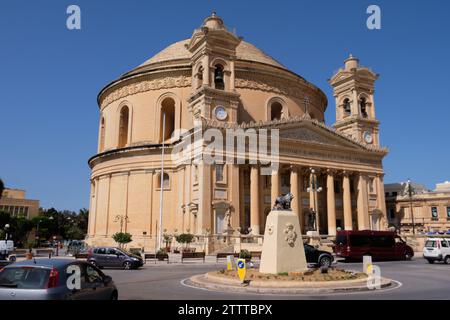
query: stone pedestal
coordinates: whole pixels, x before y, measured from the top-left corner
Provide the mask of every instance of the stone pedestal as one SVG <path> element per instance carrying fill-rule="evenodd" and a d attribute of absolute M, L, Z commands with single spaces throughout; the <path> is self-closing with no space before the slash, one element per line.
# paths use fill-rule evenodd
<path fill-rule="evenodd" d="M 298 216 L 290 210 L 272 210 L 267 218 L 260 266 L 260 272 L 274 274 L 297 271 L 307 271 L 307 265 L 299 221 Z"/>

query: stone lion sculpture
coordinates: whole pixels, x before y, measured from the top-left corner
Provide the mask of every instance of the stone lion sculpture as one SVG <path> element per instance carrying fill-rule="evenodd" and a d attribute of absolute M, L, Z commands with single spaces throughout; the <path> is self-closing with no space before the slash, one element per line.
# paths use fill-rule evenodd
<path fill-rule="evenodd" d="M 275 201 L 273 209 L 276 210 L 290 210 L 291 208 L 291 203 L 294 197 L 292 193 L 288 192 L 286 195 L 277 197 Z"/>

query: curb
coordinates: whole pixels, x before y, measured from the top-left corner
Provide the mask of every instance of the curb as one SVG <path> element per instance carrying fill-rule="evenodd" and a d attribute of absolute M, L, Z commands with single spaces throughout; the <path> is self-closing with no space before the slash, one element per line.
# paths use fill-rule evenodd
<path fill-rule="evenodd" d="M 249 285 L 242 285 L 239 280 L 217 279 L 221 277 L 202 274 L 186 279 L 186 284 L 196 288 L 216 291 L 242 293 L 277 294 L 325 294 L 343 292 L 352 292 L 377 291 L 374 289 L 368 289 L 366 279 L 360 279 L 345 281 L 339 281 L 339 283 L 333 283 L 327 282 L 323 283 L 313 282 L 308 283 L 290 282 L 284 283 L 280 285 L 280 281 L 274 281 L 270 284 L 262 281 L 251 281 Z M 392 286 L 393 280 L 386 278 L 381 278 L 381 288 L 377 290 L 388 288 Z"/>

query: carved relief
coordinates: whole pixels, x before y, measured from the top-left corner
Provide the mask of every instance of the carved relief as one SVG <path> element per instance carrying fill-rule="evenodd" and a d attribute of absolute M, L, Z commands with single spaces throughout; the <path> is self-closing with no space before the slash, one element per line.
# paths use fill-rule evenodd
<path fill-rule="evenodd" d="M 272 224 L 271 223 L 268 227 L 268 231 L 269 235 L 272 235 L 274 231 L 274 225 Z"/>
<path fill-rule="evenodd" d="M 101 102 L 101 109 L 113 102 L 131 95 L 148 91 L 155 90 L 175 88 L 186 87 L 191 86 L 191 78 L 185 75 L 168 77 L 167 75 L 161 74 L 159 78 L 155 79 L 147 80 L 123 86 L 123 87 L 116 89 L 107 95 Z"/>
<path fill-rule="evenodd" d="M 306 81 L 303 83 L 274 76 L 255 73 L 243 72 L 237 72 L 236 80 L 235 85 L 236 88 L 245 88 L 258 90 L 271 92 L 296 98 L 303 99 L 305 95 L 306 91 L 316 91 L 318 95 L 317 89 L 309 85 Z M 276 83 L 276 86 L 272 85 Z"/>
<path fill-rule="evenodd" d="M 286 235 L 285 237 L 285 241 L 292 247 L 293 247 L 297 238 L 297 234 L 292 223 L 287 223 L 284 231 Z"/>

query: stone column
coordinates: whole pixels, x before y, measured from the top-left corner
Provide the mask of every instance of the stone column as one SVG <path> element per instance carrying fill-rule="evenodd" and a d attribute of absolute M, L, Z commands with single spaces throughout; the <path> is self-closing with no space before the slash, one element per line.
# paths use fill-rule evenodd
<path fill-rule="evenodd" d="M 319 184 L 317 174 L 316 170 L 313 174 L 311 171 L 309 178 L 309 195 L 310 199 L 309 203 L 309 207 L 315 211 L 316 218 L 315 222 L 316 222 L 316 230 L 319 234 L 320 232 L 320 219 L 318 195 L 317 189 L 319 188 Z M 315 186 L 313 188 L 312 182 L 314 178 L 315 182 Z"/>
<path fill-rule="evenodd" d="M 207 53 L 204 58 L 203 69 L 203 85 L 209 86 L 210 84 L 209 78 L 210 78 L 209 58 L 209 56 Z"/>
<path fill-rule="evenodd" d="M 228 165 L 228 169 L 231 170 L 231 181 L 230 185 L 232 186 L 231 193 L 231 201 L 232 205 L 231 218 L 232 228 L 235 229 L 241 225 L 239 225 L 241 204 L 240 201 L 240 174 L 239 165 L 233 164 Z"/>
<path fill-rule="evenodd" d="M 250 186 L 251 196 L 250 203 L 251 201 L 250 216 L 250 226 L 252 230 L 251 233 L 255 235 L 260 235 L 260 206 L 259 199 L 260 201 L 259 192 L 259 172 L 258 167 L 252 165 L 251 170 L 251 177 L 250 181 L 251 185 Z"/>
<path fill-rule="evenodd" d="M 383 217 L 387 220 L 386 211 L 387 213 L 386 208 L 385 195 L 383 178 L 383 174 L 378 174 L 376 175 L 377 195 L 377 206 L 379 210 L 383 213 Z"/>
<path fill-rule="evenodd" d="M 353 230 L 352 219 L 351 196 L 350 191 L 350 182 L 348 174 L 348 172 L 344 172 L 343 175 L 343 200 L 344 222 L 344 226 L 345 230 Z"/>
<path fill-rule="evenodd" d="M 291 173 L 290 177 L 291 193 L 293 194 L 294 198 L 291 204 L 292 211 L 299 217 L 300 217 L 300 204 L 299 199 L 300 201 L 300 196 L 301 190 L 300 192 L 299 185 L 298 170 L 295 166 L 291 166 Z"/>
<path fill-rule="evenodd" d="M 230 63 L 230 89 L 231 91 L 235 90 L 235 65 L 234 60 L 231 60 Z"/>
<path fill-rule="evenodd" d="M 330 169 L 327 172 L 327 207 L 328 235 L 336 235 L 336 219 L 335 200 L 334 179 L 333 173 Z"/>
<path fill-rule="evenodd" d="M 192 230 L 191 233 L 200 234 L 208 228 L 212 231 L 212 196 L 211 173 L 211 166 L 206 164 L 202 160 L 202 163 L 198 165 L 198 185 L 199 201 L 197 219 L 194 219 L 194 223 L 197 222 L 197 226 L 193 227 L 197 230 Z"/>
<path fill-rule="evenodd" d="M 358 230 L 365 230 L 369 229 L 369 222 L 368 201 L 367 178 L 364 173 L 360 173 L 358 180 L 358 191 L 357 204 L 358 226 Z"/>
<path fill-rule="evenodd" d="M 240 203 L 239 210 L 239 215 L 238 213 L 239 218 L 238 227 L 242 228 L 243 226 L 244 228 L 245 218 L 245 199 L 244 187 L 245 189 L 244 180 L 245 179 L 244 172 L 244 168 L 241 164 L 241 166 L 238 165 L 239 175 L 239 205 Z"/>
<path fill-rule="evenodd" d="M 272 172 L 271 181 L 271 196 L 272 204 L 270 205 L 274 205 L 276 199 L 280 194 L 280 179 L 279 172 L 278 170 Z"/>

